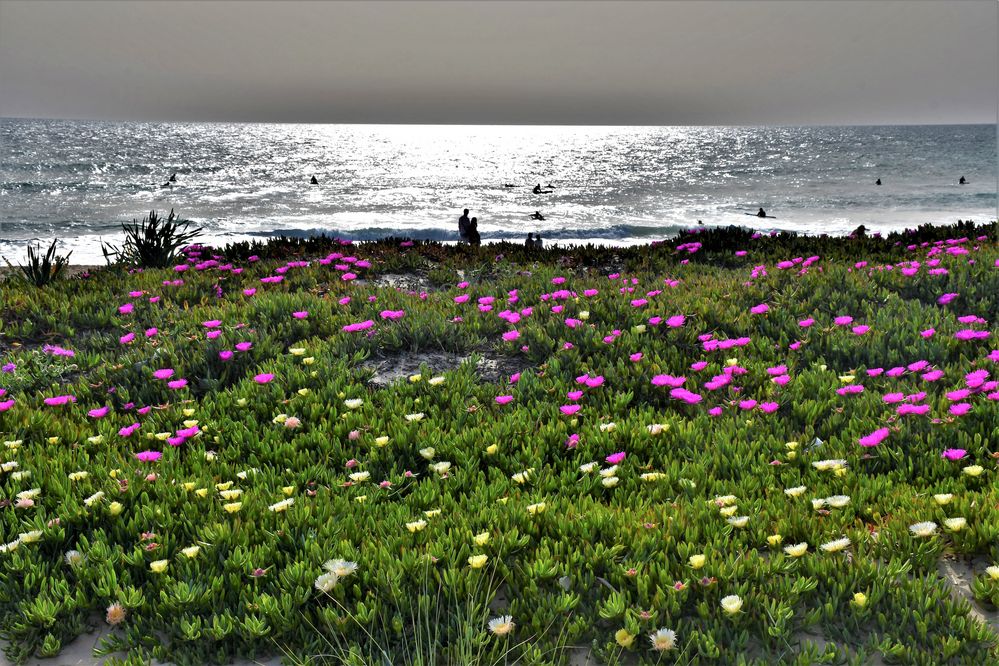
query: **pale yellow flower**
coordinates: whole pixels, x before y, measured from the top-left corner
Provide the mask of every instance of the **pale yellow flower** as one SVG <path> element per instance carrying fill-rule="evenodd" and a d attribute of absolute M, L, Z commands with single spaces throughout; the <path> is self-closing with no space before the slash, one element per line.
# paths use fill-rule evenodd
<path fill-rule="evenodd" d="M 165 559 L 149 562 L 149 568 L 155 573 L 161 573 L 165 571 L 168 567 L 169 561 Z"/>
<path fill-rule="evenodd" d="M 488 556 L 483 554 L 473 555 L 468 558 L 468 563 L 471 568 L 475 569 L 479 569 L 483 567 L 488 560 Z"/>

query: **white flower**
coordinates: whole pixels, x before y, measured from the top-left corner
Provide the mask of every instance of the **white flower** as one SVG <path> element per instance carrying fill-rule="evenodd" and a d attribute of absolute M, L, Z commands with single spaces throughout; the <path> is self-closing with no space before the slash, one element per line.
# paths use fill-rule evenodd
<path fill-rule="evenodd" d="M 344 401 L 345 406 L 349 409 L 353 410 L 361 407 L 364 403 L 363 399 L 357 398 L 352 399 L 348 399 Z"/>
<path fill-rule="evenodd" d="M 15 496 L 19 499 L 33 499 L 37 498 L 41 491 L 40 488 L 34 488 L 20 492 Z"/>
<path fill-rule="evenodd" d="M 797 497 L 804 493 L 807 489 L 806 486 L 798 486 L 796 487 L 788 488 L 784 490 L 785 494 L 791 497 Z"/>
<path fill-rule="evenodd" d="M 76 481 L 84 479 L 88 477 L 90 472 L 84 471 L 77 471 L 69 474 L 69 479 L 72 481 Z"/>
<path fill-rule="evenodd" d="M 544 512 L 546 508 L 545 502 L 534 503 L 525 507 L 529 514 L 534 515 Z"/>
<path fill-rule="evenodd" d="M 999 566 L 995 565 L 991 565 L 985 569 L 985 574 L 989 576 L 992 580 L 999 580 Z"/>
<path fill-rule="evenodd" d="M 20 534 L 18 540 L 20 543 L 24 544 L 36 542 L 40 540 L 42 536 L 42 531 L 38 530 L 33 530 L 28 532 Z"/>
<path fill-rule="evenodd" d="M 640 475 L 640 479 L 647 482 L 652 482 L 664 477 L 665 474 L 658 472 L 648 472 Z"/>
<path fill-rule="evenodd" d="M 604 487 L 611 488 L 617 485 L 619 481 L 619 478 L 615 476 L 609 476 L 611 477 L 606 477 L 601 480 L 601 482 Z"/>
<path fill-rule="evenodd" d="M 968 521 L 963 517 L 955 517 L 943 520 L 945 526 L 948 530 L 956 532 L 959 531 L 965 527 Z"/>
<path fill-rule="evenodd" d="M 200 551 L 200 546 L 196 545 L 192 545 L 181 550 L 182 554 L 189 558 L 194 558 Z"/>
<path fill-rule="evenodd" d="M 603 423 L 599 425 L 600 432 L 612 432 L 616 430 L 616 424 L 612 422 L 608 423 Z"/>
<path fill-rule="evenodd" d="M 343 578 L 352 575 L 357 570 L 358 566 L 356 562 L 339 559 L 333 559 L 324 563 L 323 567 L 326 571 L 334 574 L 339 578 Z"/>
<path fill-rule="evenodd" d="M 316 578 L 314 585 L 317 590 L 326 593 L 330 592 L 336 585 L 338 581 L 336 574 L 330 573 L 324 573 Z"/>
<path fill-rule="evenodd" d="M 289 498 L 284 500 L 283 500 L 269 506 L 269 510 L 276 512 L 281 512 L 285 511 L 294 504 L 294 498 Z"/>
<path fill-rule="evenodd" d="M 738 506 L 735 505 L 719 508 L 719 513 L 724 517 L 730 517 L 735 515 L 738 510 Z"/>
<path fill-rule="evenodd" d="M 846 460 L 840 459 L 831 459 L 827 460 L 816 461 L 812 462 L 813 467 L 820 471 L 826 471 L 839 469 L 846 467 Z"/>
<path fill-rule="evenodd" d="M 676 631 L 665 628 L 661 628 L 649 635 L 652 646 L 656 651 L 670 651 L 675 647 L 676 641 Z"/>
<path fill-rule="evenodd" d="M 413 413 L 405 415 L 405 420 L 412 422 L 419 422 L 424 418 L 425 414 L 423 413 Z"/>
<path fill-rule="evenodd" d="M 827 552 L 838 552 L 850 546 L 851 540 L 847 537 L 844 537 L 821 544 L 820 548 Z"/>
<path fill-rule="evenodd" d="M 435 376 L 428 380 L 428 384 L 435 386 L 445 383 L 445 377 L 441 376 Z"/>
<path fill-rule="evenodd" d="M 427 447 L 419 450 L 420 455 L 426 459 L 431 460 L 435 455 L 436 451 L 434 447 Z"/>
<path fill-rule="evenodd" d="M 936 494 L 933 496 L 936 503 L 942 506 L 950 503 L 953 498 L 953 494 L 949 493 L 942 493 L 940 494 Z"/>
<path fill-rule="evenodd" d="M 909 529 L 915 536 L 922 537 L 927 537 L 935 535 L 938 525 L 932 521 L 926 521 L 910 525 Z"/>
<path fill-rule="evenodd" d="M 657 436 L 669 430 L 670 427 L 669 424 L 663 424 L 655 423 L 646 426 L 648 433 L 653 436 Z"/>
<path fill-rule="evenodd" d="M 84 562 L 84 556 L 77 550 L 70 550 L 65 553 L 64 558 L 65 561 L 68 566 L 75 568 Z"/>
<path fill-rule="evenodd" d="M 507 615 L 502 616 L 490 619 L 488 623 L 488 628 L 491 633 L 498 636 L 503 636 L 511 633 L 516 626 L 511 615 Z"/>
<path fill-rule="evenodd" d="M 728 524 L 733 525 L 731 526 L 738 528 L 743 528 L 748 524 L 749 516 L 740 516 L 738 517 L 731 517 L 727 519 Z"/>
<path fill-rule="evenodd" d="M 727 495 L 723 496 L 716 496 L 713 501 L 716 505 L 721 507 L 729 505 L 734 503 L 737 501 L 737 497 L 734 495 Z"/>
<path fill-rule="evenodd" d="M 350 479 L 355 482 L 362 482 L 368 480 L 370 476 L 370 472 L 366 471 L 360 471 L 349 474 Z"/>
<path fill-rule="evenodd" d="M 442 461 L 431 465 L 431 470 L 437 473 L 442 476 L 446 475 L 449 471 L 451 467 L 451 462 L 447 461 Z"/>
<path fill-rule="evenodd" d="M 850 501 L 850 497 L 845 495 L 837 495 L 825 498 L 825 502 L 828 506 L 836 508 L 841 508 L 847 505 Z"/>
<path fill-rule="evenodd" d="M 720 604 L 727 613 L 731 614 L 735 614 L 739 612 L 743 605 L 743 601 L 739 595 L 729 595 L 721 599 Z"/>
<path fill-rule="evenodd" d="M 785 546 L 783 550 L 788 556 L 795 557 L 800 557 L 807 553 L 808 547 L 807 541 L 801 543 Z"/>
<path fill-rule="evenodd" d="M 420 519 L 412 522 L 406 523 L 406 527 L 410 533 L 414 533 L 423 530 L 427 524 L 425 520 Z"/>
<path fill-rule="evenodd" d="M 89 507 L 98 502 L 104 497 L 105 493 L 102 491 L 98 491 L 89 497 L 84 500 L 85 505 Z"/>
<path fill-rule="evenodd" d="M 615 475 L 618 467 L 617 465 L 613 465 L 607 468 L 606 468 L 599 471 L 600 476 L 605 477 L 610 477 Z"/>
<path fill-rule="evenodd" d="M 533 472 L 533 468 L 526 469 L 527 470 L 513 474 L 511 477 L 512 480 L 518 484 L 525 484 L 528 480 Z"/>
<path fill-rule="evenodd" d="M 590 473 L 597 468 L 598 464 L 597 462 L 588 462 L 580 465 L 579 470 L 584 473 Z"/>

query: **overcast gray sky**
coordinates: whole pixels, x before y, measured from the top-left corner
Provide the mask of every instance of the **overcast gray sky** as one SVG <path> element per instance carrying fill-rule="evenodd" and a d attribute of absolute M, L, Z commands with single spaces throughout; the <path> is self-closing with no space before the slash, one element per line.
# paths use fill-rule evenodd
<path fill-rule="evenodd" d="M 999 5 L 995 0 L 587 2 L 450 1 L 286 2 L 33 1 L 0 0 L 0 115 L 27 117 L 295 122 L 601 124 L 843 124 L 996 122 L 999 92 Z"/>

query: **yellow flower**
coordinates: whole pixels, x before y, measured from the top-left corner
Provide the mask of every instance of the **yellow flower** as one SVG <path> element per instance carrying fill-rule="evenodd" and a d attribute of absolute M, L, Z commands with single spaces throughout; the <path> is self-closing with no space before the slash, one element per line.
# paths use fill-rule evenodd
<path fill-rule="evenodd" d="M 165 441 L 171 437 L 172 433 L 170 432 L 159 432 L 154 435 L 155 439 L 161 441 Z"/>
<path fill-rule="evenodd" d="M 169 563 L 169 561 L 165 559 L 161 560 L 150 562 L 149 566 L 152 571 L 156 573 L 161 573 L 166 570 Z"/>
<path fill-rule="evenodd" d="M 59 443 L 61 438 L 57 436 L 53 436 L 55 437 L 49 437 L 48 439 L 48 443 L 53 445 Z"/>
<path fill-rule="evenodd" d="M 427 460 L 432 460 L 436 453 L 435 447 L 426 447 L 419 450 L 420 455 Z"/>
<path fill-rule="evenodd" d="M 111 502 L 108 508 L 111 516 L 117 516 L 121 513 L 123 509 L 123 505 L 116 501 Z"/>
<path fill-rule="evenodd" d="M 314 364 L 316 358 L 312 357 L 307 357 L 302 359 L 302 363 L 305 365 L 310 365 Z"/>
<path fill-rule="evenodd" d="M 473 555 L 468 558 L 468 563 L 471 568 L 476 569 L 480 569 L 485 565 L 488 560 L 488 556 L 483 554 L 478 555 Z"/>
<path fill-rule="evenodd" d="M 206 488 L 200 488 L 196 490 L 195 489 L 195 494 L 200 497 L 206 497 L 207 495 L 208 489 Z"/>
<path fill-rule="evenodd" d="M 963 472 L 968 476 L 977 477 L 981 475 L 984 471 L 982 466 L 978 465 L 972 465 L 963 468 Z"/>
<path fill-rule="evenodd" d="M 473 536 L 473 542 L 478 546 L 484 546 L 489 541 L 490 537 L 489 532 L 482 532 Z"/>
<path fill-rule="evenodd" d="M 241 502 L 234 502 L 228 503 L 223 505 L 224 510 L 229 513 L 234 513 L 238 512 L 241 508 L 242 504 Z"/>
<path fill-rule="evenodd" d="M 767 540 L 770 546 L 775 547 L 780 544 L 781 544 L 783 540 L 783 536 L 778 533 L 767 537 Z"/>
<path fill-rule="evenodd" d="M 859 608 L 864 608 L 867 603 L 867 596 L 862 592 L 856 592 L 853 596 L 852 603 Z"/>
<path fill-rule="evenodd" d="M 939 494 L 936 494 L 933 496 L 936 503 L 941 506 L 945 505 L 951 502 L 953 498 L 953 494 L 949 493 L 943 493 Z"/>
<path fill-rule="evenodd" d="M 855 375 L 840 375 L 839 380 L 845 384 L 852 383 L 855 379 Z"/>
<path fill-rule="evenodd" d="M 784 493 L 790 497 L 797 497 L 804 493 L 808 488 L 805 486 L 798 486 L 796 487 L 788 488 L 784 490 Z"/>
<path fill-rule="evenodd" d="M 431 509 L 433 510 L 428 510 L 424 511 L 424 515 L 428 518 L 436 517 L 437 516 L 441 514 L 441 510 L 439 509 Z"/>
<path fill-rule="evenodd" d="M 311 390 L 308 388 L 302 388 L 297 391 L 298 395 L 302 396 L 306 396 L 310 394 Z"/>
<path fill-rule="evenodd" d="M 228 482 L 218 483 L 216 485 L 216 489 L 221 491 L 222 490 L 226 490 L 230 488 L 233 482 L 229 481 Z"/>
<path fill-rule="evenodd" d="M 985 573 L 993 580 L 999 580 L 999 566 L 995 565 L 991 565 L 985 569 Z"/>
<path fill-rule="evenodd" d="M 187 417 L 193 416 L 195 412 L 195 410 L 191 408 L 186 408 L 182 410 L 182 414 Z"/>
<path fill-rule="evenodd" d="M 198 554 L 200 550 L 200 546 L 195 545 L 182 549 L 181 551 L 186 557 L 190 558 L 194 558 Z"/>
<path fill-rule="evenodd" d="M 284 486 L 286 487 L 282 487 L 282 491 L 286 496 L 290 496 L 294 493 L 295 487 L 293 486 Z"/>
<path fill-rule="evenodd" d="M 945 526 L 948 530 L 956 532 L 962 530 L 966 526 L 967 522 L 966 518 L 961 517 L 947 518 L 943 522 Z"/>
<path fill-rule="evenodd" d="M 279 425 L 285 423 L 288 417 L 286 414 L 282 413 L 275 416 L 272 420 L 272 422 Z"/>
<path fill-rule="evenodd" d="M 739 528 L 745 527 L 748 523 L 749 517 L 747 516 L 741 516 L 737 517 L 732 517 L 728 518 L 726 522 L 734 527 Z"/>
<path fill-rule="evenodd" d="M 421 381 L 422 379 L 422 375 L 420 374 L 416 374 L 409 376 L 408 380 L 412 383 L 416 383 Z"/>
<path fill-rule="evenodd" d="M 706 556 L 702 554 L 696 554 L 689 557 L 689 564 L 692 568 L 696 569 L 700 569 L 705 565 L 706 561 Z"/>
<path fill-rule="evenodd" d="M 530 515 L 536 515 L 545 511 L 546 506 L 545 502 L 541 502 L 533 504 L 526 506 L 527 510 Z"/>
<path fill-rule="evenodd" d="M 498 447 L 495 443 L 490 445 L 486 448 L 486 453 L 489 455 L 496 455 L 494 454 L 498 451 Z"/>
<path fill-rule="evenodd" d="M 639 324 L 641 325 L 636 325 L 632 327 L 631 331 L 635 334 L 643 334 L 647 330 L 645 324 Z"/>
<path fill-rule="evenodd" d="M 245 398 L 241 398 L 236 401 L 238 406 L 243 407 L 245 407 L 248 403 L 247 399 Z"/>
<path fill-rule="evenodd" d="M 808 544 L 803 542 L 797 544 L 785 546 L 783 550 L 788 555 L 792 557 L 800 557 L 806 554 L 808 549 Z"/>
<path fill-rule="evenodd" d="M 84 479 L 90 474 L 86 471 L 78 471 L 69 474 L 69 478 L 71 481 L 75 481 Z"/>
<path fill-rule="evenodd" d="M 306 348 L 290 348 L 289 351 L 292 355 L 297 356 L 302 356 L 307 351 Z"/>
<path fill-rule="evenodd" d="M 629 648 L 633 644 L 635 636 L 629 633 L 626 629 L 622 628 L 615 633 L 615 641 L 623 648 Z"/>
<path fill-rule="evenodd" d="M 356 497 L 355 496 L 354 501 L 358 503 L 362 503 L 367 499 L 367 495 L 360 495 Z"/>
<path fill-rule="evenodd" d="M 737 358 L 730 358 L 726 360 L 726 364 L 728 367 L 732 367 L 736 366 L 739 362 Z"/>
<path fill-rule="evenodd" d="M 282 500 L 274 504 L 269 506 L 269 509 L 274 512 L 283 512 L 287 510 L 294 502 L 294 498 L 287 498 L 289 499 Z"/>
<path fill-rule="evenodd" d="M 795 441 L 790 441 L 785 443 L 785 447 L 789 450 L 795 450 L 799 447 L 799 442 Z"/>
<path fill-rule="evenodd" d="M 445 383 L 445 377 L 441 376 L 436 376 L 428 380 L 428 383 L 433 386 L 436 386 Z"/>
<path fill-rule="evenodd" d="M 737 595 L 730 595 L 721 599 L 720 604 L 726 612 L 733 615 L 739 612 L 743 605 L 743 600 Z"/>
<path fill-rule="evenodd" d="M 581 320 L 588 320 L 590 316 L 590 312 L 585 310 L 584 311 L 580 311 L 578 317 Z"/>
<path fill-rule="evenodd" d="M 240 497 L 243 491 L 240 489 L 232 489 L 230 490 L 224 490 L 219 492 L 222 499 L 229 500 L 234 500 Z"/>
<path fill-rule="evenodd" d="M 415 533 L 424 529 L 427 525 L 426 521 L 421 519 L 413 522 L 406 523 L 406 527 L 410 533 Z"/>
<path fill-rule="evenodd" d="M 92 444 L 100 444 L 103 440 L 103 435 L 96 435 L 87 438 L 87 441 Z M 10 447 L 15 449 L 16 447 Z"/>
<path fill-rule="evenodd" d="M 386 446 L 389 443 L 390 439 L 388 436 L 379 436 L 374 441 L 377 446 L 382 447 Z"/>
<path fill-rule="evenodd" d="M 738 511 L 738 507 L 734 505 L 732 506 L 724 507 L 719 510 L 720 515 L 724 517 L 728 517 L 732 516 Z"/>

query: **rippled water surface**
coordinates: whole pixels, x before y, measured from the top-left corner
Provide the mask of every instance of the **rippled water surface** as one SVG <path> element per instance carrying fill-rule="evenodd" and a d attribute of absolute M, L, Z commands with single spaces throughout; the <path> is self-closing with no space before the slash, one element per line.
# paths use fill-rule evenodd
<path fill-rule="evenodd" d="M 99 238 L 119 240 L 121 224 L 151 209 L 173 209 L 204 226 L 209 239 L 217 242 L 270 235 L 325 232 L 356 239 L 400 235 L 447 240 L 456 238 L 456 219 L 463 207 L 472 208 L 484 239 L 521 238 L 531 229 L 552 241 L 645 242 L 703 222 L 708 225 L 738 224 L 821 233 L 847 233 L 859 224 L 882 230 L 997 216 L 996 131 L 995 125 L 769 128 L 405 126 L 142 123 L 0 120 L 0 253 L 20 258 L 26 240 L 61 237 L 77 263 L 99 259 Z M 762 206 L 777 219 L 760 220 L 745 214 Z M 554 186 L 553 195 L 533 195 L 535 183 Z M 543 223 L 527 219 L 535 209 L 546 215 Z M 163 187 L 172 172 L 178 175 L 174 187 Z M 309 186 L 312 174 L 321 184 Z M 970 184 L 957 185 L 962 174 Z"/>

